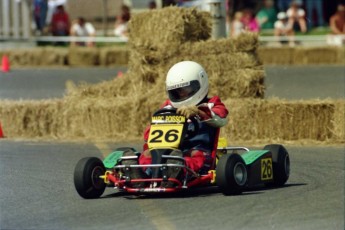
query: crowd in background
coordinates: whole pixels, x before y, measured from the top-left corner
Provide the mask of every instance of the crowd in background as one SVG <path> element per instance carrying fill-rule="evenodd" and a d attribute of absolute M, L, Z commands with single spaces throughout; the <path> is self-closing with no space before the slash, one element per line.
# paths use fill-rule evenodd
<path fill-rule="evenodd" d="M 36 36 L 45 35 L 60 36 L 83 37 L 94 37 L 96 34 L 96 30 L 94 26 L 90 21 L 86 21 L 84 17 L 80 16 L 74 19 L 71 19 L 69 14 L 66 10 L 65 7 L 67 0 L 33 0 L 33 16 L 35 23 Z M 124 38 L 126 39 L 128 35 L 128 29 L 127 24 L 131 17 L 131 11 L 129 6 L 122 4 L 119 15 L 116 15 L 113 33 L 114 36 Z M 72 46 L 94 46 L 94 42 L 90 39 L 86 41 L 80 42 L 80 39 L 71 39 L 69 43 Z M 150 10 L 156 8 L 156 4 L 155 1 L 151 1 L 147 6 Z M 54 45 L 66 45 L 66 42 L 55 42 Z"/>
<path fill-rule="evenodd" d="M 345 35 L 345 4 L 343 1 L 339 1 L 336 11 L 331 16 L 327 24 L 325 18 L 323 8 L 323 0 L 279 0 L 275 1 L 271 0 L 263 0 L 262 5 L 256 13 L 253 8 L 245 8 L 235 11 L 233 17 L 229 17 L 228 22 L 230 25 L 230 36 L 235 37 L 240 33 L 244 31 L 258 32 L 268 30 L 273 30 L 274 36 L 279 37 L 286 37 L 286 41 L 291 45 L 295 44 L 292 38 L 297 31 L 305 35 L 310 30 L 316 28 L 325 28 L 326 25 L 329 25 L 332 34 Z"/>
<path fill-rule="evenodd" d="M 68 13 L 65 9 L 66 0 L 33 0 L 33 10 L 36 27 L 36 35 L 42 35 L 49 34 L 53 36 L 68 36 L 91 37 L 95 36 L 96 31 L 94 27 L 91 23 L 86 21 L 84 17 L 79 17 L 71 21 L 70 17 Z M 87 46 L 92 46 L 95 44 L 91 41 L 87 41 L 83 42 L 75 41 L 71 40 L 70 45 Z M 55 45 L 65 45 L 65 42 L 56 42 Z"/>
<path fill-rule="evenodd" d="M 259 33 L 263 32 L 270 33 L 277 37 L 287 37 L 286 41 L 290 44 L 294 44 L 291 38 L 297 33 L 305 34 L 309 31 L 315 28 L 329 28 L 332 34 L 345 35 L 345 0 L 336 0 L 338 5 L 334 10 L 329 17 L 325 17 L 324 6 L 324 0 L 263 0 L 259 1 L 253 0 L 225 0 L 227 30 L 228 36 L 235 37 L 245 31 Z M 69 15 L 64 6 L 67 0 L 33 0 L 33 11 L 36 27 L 36 35 L 49 34 L 56 36 L 69 36 L 92 37 L 96 35 L 96 30 L 92 23 L 86 21 L 84 17 L 79 17 L 71 21 Z M 130 7 L 126 5 L 121 5 L 120 14 L 116 15 L 113 35 L 119 37 L 127 38 L 128 32 L 127 24 L 131 17 L 131 11 Z M 199 4 L 205 4 L 206 0 L 162 0 L 163 7 L 174 5 L 182 7 L 187 7 Z M 73 42 L 72 40 L 71 45 L 88 46 L 93 46 L 93 42 Z M 153 0 L 147 5 L 148 9 L 156 9 L 156 2 Z"/>
<path fill-rule="evenodd" d="M 248 31 L 263 34 L 272 34 L 277 37 L 277 40 L 292 45 L 296 45 L 293 38 L 296 33 L 303 34 L 307 34 L 314 29 L 328 31 L 332 34 L 342 36 L 334 38 L 342 41 L 337 41 L 338 44 L 345 44 L 345 0 L 333 0 L 335 8 L 325 7 L 329 3 L 324 0 L 263 0 L 259 1 L 255 0 L 225 0 L 226 13 L 227 33 L 232 37 L 237 37 L 241 32 Z M 177 0 L 175 4 L 181 6 L 199 2 L 208 2 L 205 0 L 194 1 L 190 0 Z M 167 2 L 173 2 L 175 1 L 167 0 Z"/>

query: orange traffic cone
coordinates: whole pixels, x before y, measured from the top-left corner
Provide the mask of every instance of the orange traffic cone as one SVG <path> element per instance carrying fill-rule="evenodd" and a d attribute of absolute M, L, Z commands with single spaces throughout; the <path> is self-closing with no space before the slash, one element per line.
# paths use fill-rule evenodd
<path fill-rule="evenodd" d="M 4 136 L 1 125 L 1 122 L 0 124 L 0 138 L 3 138 Z"/>
<path fill-rule="evenodd" d="M 10 65 L 9 60 L 7 56 L 8 55 L 4 55 L 2 58 L 2 71 L 5 72 L 9 72 L 10 70 Z"/>

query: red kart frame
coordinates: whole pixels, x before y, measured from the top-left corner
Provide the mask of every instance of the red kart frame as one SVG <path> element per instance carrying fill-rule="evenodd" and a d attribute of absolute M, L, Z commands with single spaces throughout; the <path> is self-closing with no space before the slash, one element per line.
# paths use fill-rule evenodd
<path fill-rule="evenodd" d="M 111 171 L 106 171 L 105 175 L 102 177 L 106 183 L 113 182 L 116 188 L 131 193 L 140 193 L 167 192 L 177 192 L 187 188 L 199 186 L 204 185 L 215 182 L 215 169 L 217 153 L 218 142 L 220 130 L 218 128 L 214 139 L 214 143 L 213 150 L 211 154 L 213 161 L 211 168 L 206 175 L 199 175 L 195 172 L 189 168 L 184 165 L 174 164 L 161 164 L 139 165 L 131 165 L 128 167 L 138 167 L 142 168 L 153 167 L 163 167 L 167 166 L 172 167 L 183 167 L 186 173 L 190 173 L 195 176 L 195 179 L 187 182 L 186 179 L 182 182 L 174 178 L 170 178 L 164 179 L 163 178 L 133 179 L 128 180 L 119 178 L 121 177 L 115 170 Z M 164 181 L 170 181 L 178 185 L 173 188 L 153 187 L 135 188 L 127 185 L 127 184 L 142 182 L 161 182 Z M 129 166 L 123 165 L 119 165 L 114 167 L 114 169 L 118 169 L 127 167 Z M 134 157 L 137 158 L 137 156 Z"/>

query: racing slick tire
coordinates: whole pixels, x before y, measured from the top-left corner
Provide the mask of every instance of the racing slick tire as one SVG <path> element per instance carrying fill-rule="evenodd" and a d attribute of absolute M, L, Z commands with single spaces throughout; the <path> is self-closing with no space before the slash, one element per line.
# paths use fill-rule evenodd
<path fill-rule="evenodd" d="M 86 199 L 92 199 L 100 197 L 103 193 L 105 189 L 106 185 L 103 179 L 100 178 L 100 176 L 105 174 L 105 168 L 102 161 L 95 157 L 88 157 L 80 159 L 75 168 L 74 175 L 74 181 L 75 187 L 77 191 L 80 196 Z"/>
<path fill-rule="evenodd" d="M 241 194 L 245 187 L 247 183 L 247 179 L 248 175 L 246 166 L 244 161 L 240 155 L 236 154 L 224 154 L 219 160 L 217 164 L 216 171 L 216 181 L 217 185 L 221 191 L 225 195 L 237 195 Z"/>
<path fill-rule="evenodd" d="M 288 152 L 285 148 L 284 146 L 277 144 L 274 144 L 270 145 L 266 145 L 263 150 L 268 150 L 272 153 L 273 167 L 273 177 L 274 181 L 265 185 L 270 186 L 280 187 L 284 185 L 288 179 L 290 174 L 290 160 Z"/>

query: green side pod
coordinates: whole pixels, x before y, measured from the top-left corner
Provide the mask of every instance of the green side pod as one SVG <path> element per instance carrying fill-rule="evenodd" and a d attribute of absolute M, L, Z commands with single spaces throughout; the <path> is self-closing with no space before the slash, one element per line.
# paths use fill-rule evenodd
<path fill-rule="evenodd" d="M 267 150 L 253 150 L 249 151 L 241 155 L 243 159 L 244 160 L 246 165 L 250 165 L 251 164 L 256 160 L 268 152 L 270 151 Z"/>

